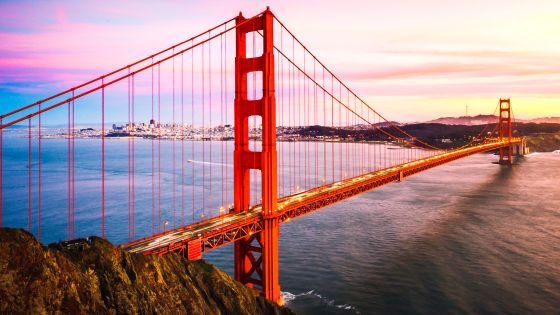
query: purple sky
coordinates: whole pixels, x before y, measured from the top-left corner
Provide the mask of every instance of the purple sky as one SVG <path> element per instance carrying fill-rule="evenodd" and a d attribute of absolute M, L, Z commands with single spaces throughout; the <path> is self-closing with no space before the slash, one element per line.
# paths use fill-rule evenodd
<path fill-rule="evenodd" d="M 511 97 L 517 117 L 560 116 L 560 5 L 560 1 L 437 1 L 433 0 L 423 1 L 297 1 L 289 0 L 267 2 L 278 17 L 327 65 L 361 96 L 388 118 L 403 121 L 411 121 L 464 114 L 467 103 L 471 114 L 491 114 L 499 97 Z M 236 15 L 240 11 L 250 16 L 263 10 L 267 4 L 257 1 L 1 1 L 0 6 L 0 92 L 2 112 L 24 105 L 97 76 L 180 41 Z"/>

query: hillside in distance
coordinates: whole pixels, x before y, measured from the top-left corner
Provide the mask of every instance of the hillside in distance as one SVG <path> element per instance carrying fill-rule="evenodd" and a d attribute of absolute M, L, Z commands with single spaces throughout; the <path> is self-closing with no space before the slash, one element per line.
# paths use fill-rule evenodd
<path fill-rule="evenodd" d="M 498 122 L 498 116 L 494 115 L 477 115 L 475 116 L 446 117 L 443 117 L 428 121 L 425 123 L 434 123 L 450 125 L 464 125 L 468 126 L 490 124 Z M 560 124 L 560 117 L 539 117 L 541 118 L 527 119 L 515 119 L 516 122 L 529 123 L 551 123 Z"/>
<path fill-rule="evenodd" d="M 471 116 L 449 117 L 443 117 L 428 121 L 425 123 L 431 123 L 451 125 L 465 125 L 469 126 L 476 125 L 482 125 L 486 124 L 495 123 L 498 119 L 498 117 L 494 115 L 477 115 L 475 116 Z"/>
<path fill-rule="evenodd" d="M 445 124 L 429 123 L 409 124 L 402 127 L 405 131 L 437 147 L 444 149 L 451 149 L 468 143 L 479 137 L 483 138 L 488 137 L 497 137 L 497 122 L 481 125 L 467 125 Z M 519 136 L 526 137 L 528 146 L 532 152 L 550 152 L 560 149 L 560 124 L 548 123 L 515 123 L 513 126 L 513 136 Z M 495 131 L 491 134 L 490 135 L 490 131 Z"/>

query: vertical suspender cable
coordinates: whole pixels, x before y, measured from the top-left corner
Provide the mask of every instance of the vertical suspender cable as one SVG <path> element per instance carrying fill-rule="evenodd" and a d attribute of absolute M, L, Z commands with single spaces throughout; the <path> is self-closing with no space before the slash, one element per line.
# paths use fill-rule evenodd
<path fill-rule="evenodd" d="M 229 125 L 227 117 L 228 108 L 227 95 L 228 90 L 227 89 L 227 38 L 227 34 L 225 34 L 224 39 L 224 94 L 224 107 L 225 105 L 226 114 L 225 121 L 226 125 Z M 226 184 L 226 198 L 224 206 L 225 205 L 226 209 L 228 208 L 227 203 L 228 205 L 228 191 L 229 193 L 228 186 L 228 169 L 226 168 L 225 170 L 226 176 L 225 180 Z M 226 141 L 225 145 L 226 149 L 226 165 L 228 165 L 228 145 Z M 226 27 L 224 24 L 224 29 L 225 31 Z M 227 130 L 226 132 L 226 138 L 227 136 Z M 224 129 L 225 131 L 225 126 Z"/>
<path fill-rule="evenodd" d="M 317 113 L 317 93 L 316 74 L 316 60 L 314 57 L 313 62 L 313 83 L 314 83 L 313 87 L 314 95 L 313 99 L 314 109 L 314 128 L 318 128 Z M 317 131 L 316 129 L 314 133 L 315 155 L 315 162 L 314 166 L 315 170 L 315 187 L 318 187 L 318 146 L 317 135 Z"/>
<path fill-rule="evenodd" d="M 131 162 L 132 160 L 131 169 L 132 173 L 131 190 L 131 238 L 134 239 L 135 237 L 135 133 L 136 129 L 135 122 L 135 76 L 133 73 L 132 78 L 132 89 L 131 100 L 132 108 L 131 112 L 132 124 L 132 131 L 131 142 L 132 146 L 131 151 L 132 155 Z"/>
<path fill-rule="evenodd" d="M 28 121 L 28 219 L 28 230 L 31 234 L 32 230 L 32 215 L 31 211 L 32 207 L 32 172 L 31 174 L 32 166 L 32 151 L 31 140 L 32 136 L 31 131 L 31 118 L 29 118 Z"/>
<path fill-rule="evenodd" d="M 205 198 L 206 200 L 205 191 L 205 141 L 206 143 L 205 136 L 205 92 L 204 88 L 205 84 L 205 66 L 204 68 L 205 63 L 204 54 L 205 54 L 204 47 L 204 42 L 202 45 L 202 52 L 201 56 L 202 60 L 201 67 L 202 65 L 202 158 L 203 162 L 202 167 L 202 213 L 202 219 L 204 219 L 205 213 Z"/>
<path fill-rule="evenodd" d="M 251 171 L 253 174 L 253 180 L 251 180 L 251 184 L 254 188 L 253 193 L 253 206 L 258 203 L 257 188 L 257 182 L 256 177 L 257 171 L 253 169 Z M 253 116 L 253 151 L 256 152 L 257 137 L 256 122 L 256 118 L 257 117 Z M 253 99 L 256 99 L 256 73 L 257 72 L 253 71 Z M 252 38 L 253 45 L 252 50 L 252 55 L 255 56 L 256 54 L 256 37 L 255 32 L 252 32 L 253 37 Z M 253 154 L 253 165 L 257 164 L 256 163 L 256 156 L 257 155 Z"/>
<path fill-rule="evenodd" d="M 158 228 L 158 232 L 161 232 L 161 70 L 160 63 L 158 63 L 158 73 L 157 77 L 158 83 L 158 120 L 157 124 L 158 134 L 158 189 L 158 222 L 157 226 Z"/>
<path fill-rule="evenodd" d="M 127 222 L 128 240 L 131 241 L 131 132 L 132 128 L 131 123 L 131 106 L 130 102 L 131 94 L 130 88 L 131 84 L 130 80 L 130 76 L 127 79 L 127 98 L 128 120 L 127 131 L 128 135 L 127 140 L 128 149 L 127 153 L 128 181 L 127 194 L 128 198 L 127 203 Z M 128 68 L 128 73 L 130 74 L 130 68 Z"/>
<path fill-rule="evenodd" d="M 70 130 L 71 124 L 71 101 L 68 102 L 67 123 L 68 123 L 67 130 L 67 190 L 68 194 L 67 199 L 68 203 L 67 204 L 67 238 L 71 240 L 71 140 L 70 136 L 71 136 Z"/>
<path fill-rule="evenodd" d="M 3 225 L 3 130 L 4 129 L 0 128 L 0 227 L 4 226 Z M 0 127 L 3 123 L 1 117 L 0 120 Z"/>
<path fill-rule="evenodd" d="M 224 96 L 223 83 L 224 79 L 223 66 L 223 35 L 220 35 L 220 126 L 221 130 L 220 134 L 221 136 L 220 142 L 221 146 L 221 150 L 220 154 L 221 158 L 221 201 L 219 211 L 219 216 L 223 215 L 224 205 L 224 186 L 225 188 L 224 175 L 225 168 L 224 161 L 224 156 L 225 134 L 225 125 L 223 116 L 224 112 L 223 105 L 224 107 Z"/>
<path fill-rule="evenodd" d="M 292 70 L 291 63 L 288 61 L 288 99 L 288 106 L 287 110 L 288 118 L 288 127 L 290 131 L 290 136 L 292 132 L 291 115 L 291 100 L 292 102 L 291 76 Z M 292 169 L 294 166 L 292 163 L 292 143 L 291 138 L 288 142 L 288 166 L 289 164 L 288 173 L 288 195 L 292 195 L 293 191 L 292 190 L 292 181 L 293 183 Z"/>
<path fill-rule="evenodd" d="M 185 183 L 184 176 L 184 140 L 185 136 L 184 131 L 185 127 L 184 118 L 184 56 L 185 55 L 181 54 L 181 127 L 180 125 L 181 133 L 181 226 L 185 225 L 184 220 L 185 193 L 184 191 Z"/>
<path fill-rule="evenodd" d="M 102 149 L 101 163 L 101 178 L 102 176 L 101 185 L 101 220 L 102 238 L 105 238 L 105 93 L 104 80 L 103 77 L 101 82 L 102 86 L 102 107 L 101 134 Z"/>
<path fill-rule="evenodd" d="M 37 238 L 40 242 L 41 236 L 41 113 L 38 116 L 38 146 L 37 159 L 38 167 L 37 190 L 38 188 L 37 195 Z M 41 111 L 41 104 L 39 104 L 39 111 Z"/>
<path fill-rule="evenodd" d="M 210 41 L 208 44 L 208 50 L 209 54 L 208 59 L 208 76 L 209 80 L 208 84 L 209 110 L 209 133 L 210 131 L 209 140 L 210 138 L 209 145 L 209 202 L 209 218 L 212 218 L 213 205 L 212 200 L 212 137 L 213 133 L 212 126 L 212 85 L 211 66 L 212 62 L 211 57 L 211 47 L 212 45 Z M 208 34 L 210 39 L 210 32 L 209 34 Z"/>
<path fill-rule="evenodd" d="M 192 195 L 191 193 L 192 201 L 192 221 L 194 224 L 195 218 L 195 213 L 194 196 L 195 192 L 194 173 L 194 50 L 191 50 L 191 162 L 191 183 Z M 191 40 L 191 47 L 193 43 Z"/>
<path fill-rule="evenodd" d="M 153 235 L 155 232 L 154 224 L 155 222 L 155 172 L 155 167 L 154 159 L 155 161 L 154 146 L 154 136 L 156 125 L 154 117 L 154 75 L 153 56 L 150 63 L 152 64 L 151 71 L 151 119 L 150 124 L 151 124 L 150 128 L 151 136 L 151 171 L 152 205 L 151 221 L 152 233 Z"/>
<path fill-rule="evenodd" d="M 331 151 L 332 173 L 332 181 L 334 184 L 335 180 L 335 162 L 334 149 L 335 151 L 334 142 L 334 134 L 335 136 L 334 129 L 334 78 L 332 74 L 331 75 Z"/>
<path fill-rule="evenodd" d="M 172 175 L 172 212 L 173 210 L 172 217 L 172 225 L 174 229 L 176 226 L 176 142 L 175 140 L 176 136 L 175 113 L 175 56 L 172 59 L 172 123 L 171 127 L 172 133 L 172 170 L 173 168 Z M 173 55 L 175 50 L 173 47 L 172 51 Z"/>
<path fill-rule="evenodd" d="M 72 126 L 71 131 L 72 135 L 71 139 L 72 139 L 72 191 L 72 230 L 71 228 L 72 235 L 72 239 L 76 238 L 75 237 L 75 103 L 74 99 L 75 95 L 75 91 L 72 91 Z"/>

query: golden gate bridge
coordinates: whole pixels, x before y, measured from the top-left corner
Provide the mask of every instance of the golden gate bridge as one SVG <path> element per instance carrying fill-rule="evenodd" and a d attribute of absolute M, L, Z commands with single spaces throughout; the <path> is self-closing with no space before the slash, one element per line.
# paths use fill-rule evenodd
<path fill-rule="evenodd" d="M 396 123 L 386 119 L 361 98 L 327 67 L 268 9 L 250 18 L 239 15 L 193 37 L 104 75 L 0 116 L 0 172 L 4 172 L 3 135 L 13 125 L 26 127 L 26 135 L 16 141 L 27 142 L 27 161 L 17 161 L 27 167 L 27 229 L 40 239 L 42 234 L 41 218 L 50 215 L 44 211 L 67 211 L 66 234 L 69 240 L 76 239 L 76 193 L 76 111 L 83 107 L 96 107 L 101 128 L 99 162 L 98 187 L 88 192 L 99 202 L 95 219 L 100 237 L 107 237 L 106 221 L 116 219 L 106 214 L 108 197 L 127 207 L 127 242 L 119 246 L 127 251 L 160 255 L 176 251 L 190 260 L 201 258 L 203 252 L 234 243 L 235 279 L 262 292 L 263 296 L 278 303 L 281 299 L 278 272 L 279 225 L 301 216 L 367 191 L 458 159 L 482 152 L 498 150 L 500 164 L 511 164 L 513 155 L 523 154 L 524 140 L 512 136 L 512 113 L 509 99 L 498 100 L 499 119 L 493 130 L 484 129 L 467 144 L 454 149 L 442 150 L 408 133 Z M 43 126 L 56 118 L 66 120 L 64 136 L 66 143 L 65 189 L 55 192 L 65 197 L 66 209 L 51 209 L 46 205 L 53 192 L 44 197 L 42 178 L 52 175 L 43 166 L 41 153 L 47 145 Z M 126 170 L 121 166 L 127 187 L 127 194 L 117 194 L 107 187 L 107 121 L 117 119 L 111 110 L 120 111 L 126 102 Z M 139 174 L 138 149 L 139 121 L 150 121 L 147 156 L 150 162 L 148 174 Z M 149 182 L 148 203 L 138 204 L 137 178 Z M 4 208 L 3 187 L 12 180 L 0 175 L 0 226 L 5 215 L 17 215 Z M 149 227 L 136 232 L 137 211 L 149 211 Z M 228 148 L 226 126 L 234 126 L 234 148 Z M 162 157 L 162 144 L 171 140 L 171 157 Z M 172 216 L 171 222 L 164 220 L 166 215 Z"/>

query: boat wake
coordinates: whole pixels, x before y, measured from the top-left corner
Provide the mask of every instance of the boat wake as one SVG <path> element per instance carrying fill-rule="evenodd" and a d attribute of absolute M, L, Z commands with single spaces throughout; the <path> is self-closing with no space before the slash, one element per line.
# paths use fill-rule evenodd
<path fill-rule="evenodd" d="M 313 290 L 311 290 L 306 292 L 298 294 L 293 294 L 289 292 L 281 292 L 283 298 L 286 305 L 288 305 L 295 300 L 300 297 L 309 296 L 316 298 L 322 303 L 332 307 L 352 312 L 355 314 L 361 314 L 354 306 L 347 304 L 337 304 L 335 300 L 329 298 L 317 293 Z"/>
<path fill-rule="evenodd" d="M 216 162 L 201 161 L 197 160 L 189 160 L 191 159 L 187 160 L 187 163 L 198 164 L 215 165 L 224 166 L 233 168 L 233 164 L 220 163 Z"/>

